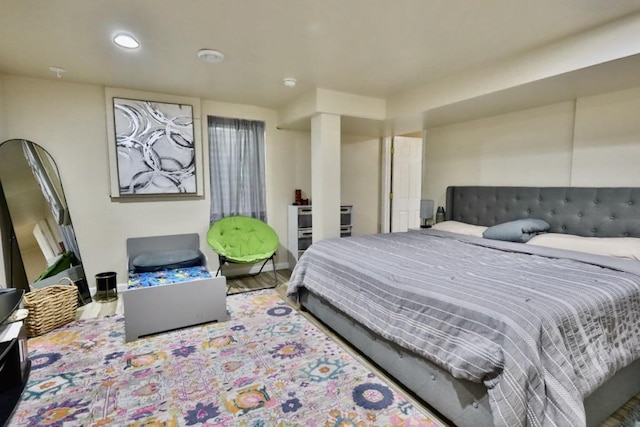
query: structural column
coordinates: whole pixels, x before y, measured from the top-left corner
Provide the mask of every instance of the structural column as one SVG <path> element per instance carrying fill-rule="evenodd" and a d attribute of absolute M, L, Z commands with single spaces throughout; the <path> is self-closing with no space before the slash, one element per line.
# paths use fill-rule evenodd
<path fill-rule="evenodd" d="M 341 117 L 335 114 L 319 113 L 311 118 L 311 181 L 313 214 L 312 221 L 313 233 L 312 238 L 313 242 L 329 238 L 340 237 L 340 206 L 341 200 L 340 163 Z"/>

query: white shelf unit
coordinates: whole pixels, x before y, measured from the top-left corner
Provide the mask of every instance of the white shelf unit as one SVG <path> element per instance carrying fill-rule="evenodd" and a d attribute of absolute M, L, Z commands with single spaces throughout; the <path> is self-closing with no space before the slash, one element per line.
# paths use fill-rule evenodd
<path fill-rule="evenodd" d="M 289 205 L 288 210 L 288 238 L 289 260 L 290 268 L 294 267 L 300 257 L 304 252 L 312 243 L 312 205 Z M 341 237 L 348 237 L 352 235 L 352 229 L 353 205 L 344 205 L 340 207 L 340 231 Z"/>

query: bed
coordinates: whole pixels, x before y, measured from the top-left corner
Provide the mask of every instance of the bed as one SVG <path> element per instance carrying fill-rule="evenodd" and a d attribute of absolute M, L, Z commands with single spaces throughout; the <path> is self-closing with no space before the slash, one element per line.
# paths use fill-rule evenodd
<path fill-rule="evenodd" d="M 445 219 L 473 227 L 490 227 L 523 219 L 541 219 L 550 227 L 524 243 L 496 240 L 439 230 L 429 230 L 332 239 L 314 243 L 301 258 L 290 278 L 288 294 L 402 384 L 452 423 L 459 426 L 576 425 L 596 426 L 640 390 L 640 261 L 531 244 L 540 236 L 580 236 L 587 240 L 616 238 L 637 249 L 640 232 L 640 188 L 516 187 L 448 187 Z"/>
<path fill-rule="evenodd" d="M 205 255 L 199 250 L 199 234 L 181 234 L 177 235 L 142 237 L 127 239 L 127 251 L 129 275 L 127 288 L 123 293 L 125 329 L 125 341 L 130 342 L 144 336 L 208 322 L 228 320 L 226 305 L 226 279 L 222 276 L 212 277 L 208 269 Z"/>

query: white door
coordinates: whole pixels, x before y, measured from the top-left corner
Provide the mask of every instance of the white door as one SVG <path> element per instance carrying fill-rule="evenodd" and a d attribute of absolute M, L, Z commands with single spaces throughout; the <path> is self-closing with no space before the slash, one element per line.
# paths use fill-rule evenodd
<path fill-rule="evenodd" d="M 420 208 L 422 173 L 422 139 L 411 137 L 394 137 L 393 142 L 392 169 L 392 181 L 391 186 L 392 190 L 391 211 L 391 232 L 399 232 L 406 231 L 410 228 L 418 228 L 420 224 Z"/>

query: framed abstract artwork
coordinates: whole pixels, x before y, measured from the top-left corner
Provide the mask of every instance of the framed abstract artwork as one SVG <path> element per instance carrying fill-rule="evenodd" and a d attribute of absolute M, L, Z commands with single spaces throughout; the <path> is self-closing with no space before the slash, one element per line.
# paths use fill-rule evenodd
<path fill-rule="evenodd" d="M 121 97 L 112 97 L 113 141 L 115 151 L 110 150 L 115 161 L 117 194 L 114 190 L 114 177 L 112 177 L 112 196 L 171 195 L 198 195 L 196 129 L 194 125 L 194 109 L 192 105 L 179 103 L 162 102 Z"/>

